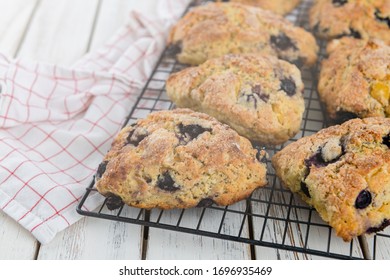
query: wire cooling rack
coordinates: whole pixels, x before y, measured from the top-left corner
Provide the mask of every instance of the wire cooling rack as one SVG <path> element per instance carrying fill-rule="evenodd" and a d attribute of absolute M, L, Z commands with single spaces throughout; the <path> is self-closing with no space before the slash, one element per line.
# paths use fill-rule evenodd
<path fill-rule="evenodd" d="M 347 243 L 335 235 L 333 231 L 319 216 L 317 212 L 306 204 L 296 195 L 282 187 L 270 162 L 267 162 L 268 168 L 268 185 L 256 191 L 247 199 L 230 206 L 223 207 L 215 206 L 182 210 L 163 210 L 157 209 L 147 210 L 130 207 L 125 205 L 118 209 L 112 211 L 107 208 L 105 200 L 100 208 L 94 211 L 87 211 L 85 205 L 97 191 L 92 180 L 78 206 L 77 211 L 82 215 L 137 224 L 147 227 L 152 227 L 221 239 L 246 243 L 252 245 L 252 249 L 258 246 L 268 247 L 328 258 L 345 259 L 382 259 L 389 255 L 390 245 L 390 229 L 373 235 L 353 240 Z M 176 61 L 170 50 L 166 48 L 144 88 L 135 106 L 129 114 L 124 125 L 130 124 L 154 111 L 172 109 L 173 105 L 167 96 L 165 90 L 165 82 L 169 75 L 186 67 Z M 316 90 L 319 63 L 312 69 L 308 70 L 302 69 L 302 77 L 305 85 L 304 98 L 306 107 L 300 132 L 293 138 L 283 145 L 274 147 L 265 147 L 271 157 L 278 151 L 288 144 L 302 137 L 310 135 L 327 126 L 324 112 Z M 305 0 L 301 5 L 286 17 L 296 25 L 308 29 L 308 11 L 312 1 Z M 320 48 L 320 60 L 324 55 L 325 42 L 318 41 Z M 207 1 L 194 0 L 190 6 L 200 5 Z"/>

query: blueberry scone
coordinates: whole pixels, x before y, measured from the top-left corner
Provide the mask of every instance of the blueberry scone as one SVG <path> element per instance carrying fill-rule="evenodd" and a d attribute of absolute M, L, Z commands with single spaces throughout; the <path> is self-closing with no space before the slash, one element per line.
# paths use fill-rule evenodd
<path fill-rule="evenodd" d="M 285 147 L 272 158 L 272 163 L 281 182 L 293 192 L 299 193 L 303 200 L 316 209 L 322 218 L 334 228 L 337 235 L 347 241 L 366 233 L 372 233 L 382 230 L 390 224 L 390 118 L 374 117 L 376 118 L 355 119 L 321 130 L 315 134 L 301 139 Z"/>
<path fill-rule="evenodd" d="M 272 0 L 274 1 L 266 0 L 221 0 L 219 1 L 226 2 L 231 2 L 254 6 L 259 7 L 266 10 L 269 10 L 277 14 L 283 15 L 288 13 L 292 11 L 300 2 L 302 0 Z"/>
<path fill-rule="evenodd" d="M 123 203 L 136 207 L 149 209 L 155 207 L 164 209 L 185 208 L 200 206 L 208 206 L 214 203 L 221 205 L 228 205 L 248 197 L 256 188 L 266 185 L 266 151 L 253 148 L 249 140 L 238 135 L 234 130 L 205 114 L 192 111 L 188 109 L 178 109 L 169 111 L 162 111 L 151 113 L 148 117 L 122 129 L 113 142 L 111 148 L 99 166 L 96 177 L 96 189 L 107 198 L 107 205 L 109 209 L 114 209 Z"/>
<path fill-rule="evenodd" d="M 352 38 L 341 38 L 343 39 L 334 40 L 329 43 L 327 49 L 329 57 L 322 62 L 318 86 L 319 95 L 321 99 L 325 104 L 330 117 L 337 123 L 342 122 L 349 118 L 360 117 L 360 118 L 377 116 L 384 117 L 390 116 L 390 47 L 381 41 L 375 39 L 365 40 L 360 40 Z"/>
<path fill-rule="evenodd" d="M 300 66 L 311 66 L 316 62 L 318 46 L 313 36 L 303 28 L 297 27 L 281 16 L 260 8 L 236 3 L 210 3 L 193 8 L 171 29 L 168 41 L 170 53 L 176 53 L 178 61 L 185 64 L 198 65 L 211 58 L 215 58 L 230 53 L 264 53 L 271 54 Z"/>
<path fill-rule="evenodd" d="M 206 113 L 229 125 L 245 138 L 264 144 L 281 144 L 296 134 L 300 129 L 304 107 L 304 101 L 302 93 L 304 87 L 299 69 L 294 65 L 275 57 L 256 54 L 230 54 L 219 58 L 209 60 L 197 67 L 190 67 L 171 75 L 168 79 L 166 85 L 167 96 L 179 107 L 184 107 Z"/>
<path fill-rule="evenodd" d="M 341 38 L 339 37 L 349 36 L 361 39 L 378 38 L 389 44 L 390 42 L 390 1 L 386 0 L 316 0 L 309 13 L 309 19 L 310 25 L 314 32 L 320 37 L 326 39 Z"/>

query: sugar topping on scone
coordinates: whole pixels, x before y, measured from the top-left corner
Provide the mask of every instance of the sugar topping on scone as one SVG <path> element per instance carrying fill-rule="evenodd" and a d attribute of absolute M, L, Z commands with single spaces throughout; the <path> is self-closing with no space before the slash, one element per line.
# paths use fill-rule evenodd
<path fill-rule="evenodd" d="M 210 114 L 220 121 L 229 125 L 239 133 L 247 138 L 261 143 L 274 145 L 283 143 L 294 136 L 300 130 L 304 108 L 303 91 L 304 87 L 299 69 L 292 64 L 269 55 L 249 54 L 230 54 L 219 58 L 211 59 L 197 67 L 190 67 L 171 75 L 167 80 L 166 87 L 167 94 L 178 107 L 184 107 Z"/>
<path fill-rule="evenodd" d="M 360 118 L 377 116 L 386 117 L 390 116 L 390 47 L 383 42 L 375 39 L 365 40 L 360 40 L 352 38 L 344 38 L 332 41 L 328 44 L 327 51 L 330 56 L 322 61 L 319 78 L 318 91 L 320 98 L 324 103 L 330 118 L 340 123 L 344 121 L 348 118 L 360 117 Z"/>
<path fill-rule="evenodd" d="M 182 63 L 196 65 L 204 62 L 208 59 L 222 56 L 231 53 L 264 53 L 274 55 L 299 66 L 312 66 L 316 61 L 318 48 L 315 38 L 303 28 L 295 26 L 290 22 L 282 17 L 271 12 L 260 8 L 236 3 L 210 3 L 191 9 L 171 30 L 168 42 L 170 49 L 177 53 L 177 59 Z"/>
<path fill-rule="evenodd" d="M 390 43 L 390 2 L 386 0 L 316 0 L 310 10 L 309 19 L 310 25 L 315 33 L 320 37 L 328 40 L 347 36 L 362 39 L 376 38 L 381 40 L 388 44 Z"/>
<path fill-rule="evenodd" d="M 264 150 L 258 150 L 253 147 L 249 140 L 240 136 L 228 126 L 205 114 L 192 111 L 188 109 L 177 109 L 169 111 L 160 111 L 152 113 L 130 126 L 124 127 L 113 142 L 111 149 L 104 158 L 98 169 L 96 177 L 96 189 L 107 198 L 107 206 L 112 209 L 120 206 L 124 203 L 136 207 L 149 209 L 155 207 L 165 209 L 205 206 L 215 203 L 219 205 L 228 205 L 246 198 L 256 189 L 266 184 L 266 167 L 265 160 L 267 156 Z"/>
<path fill-rule="evenodd" d="M 347 241 L 364 234 L 380 231 L 390 224 L 390 118 L 376 118 L 354 119 L 341 124 L 324 129 L 313 135 L 302 138 L 290 144 L 273 156 L 272 161 L 276 173 L 282 184 L 294 192 L 300 194 L 303 200 L 316 209 L 322 218 L 334 228 L 337 235 Z"/>

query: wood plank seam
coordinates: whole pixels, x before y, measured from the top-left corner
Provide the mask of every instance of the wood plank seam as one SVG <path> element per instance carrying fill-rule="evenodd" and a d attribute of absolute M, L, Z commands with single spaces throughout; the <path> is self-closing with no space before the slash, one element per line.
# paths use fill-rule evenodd
<path fill-rule="evenodd" d="M 87 45 L 86 49 L 86 53 L 92 50 L 91 49 L 92 42 L 94 38 L 96 30 L 98 19 L 99 21 L 99 15 L 101 10 L 102 4 L 102 0 L 98 0 L 98 1 L 95 13 L 94 19 L 92 25 L 89 39 Z"/>
<path fill-rule="evenodd" d="M 30 15 L 25 28 L 22 35 L 21 39 L 17 47 L 15 53 L 14 51 L 14 56 L 17 57 L 25 41 L 26 36 L 30 28 L 32 22 L 41 3 L 41 0 L 37 0 L 37 1 Z"/>

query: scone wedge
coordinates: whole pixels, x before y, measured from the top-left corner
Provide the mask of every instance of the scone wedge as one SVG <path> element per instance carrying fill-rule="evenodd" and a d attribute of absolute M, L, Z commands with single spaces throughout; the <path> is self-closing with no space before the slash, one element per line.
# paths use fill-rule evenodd
<path fill-rule="evenodd" d="M 240 136 L 228 126 L 222 124 L 210 116 L 187 109 L 175 109 L 177 110 L 155 112 L 129 126 L 122 129 L 113 142 L 111 148 L 99 166 L 96 176 L 96 189 L 107 198 L 107 208 L 112 209 L 119 207 L 124 203 L 130 206 L 149 209 L 154 208 L 168 209 L 179 208 L 189 208 L 199 206 L 208 206 L 214 203 L 220 205 L 229 205 L 246 198 L 256 189 L 267 184 L 266 176 L 265 151 L 253 148 L 249 140 Z"/>
<path fill-rule="evenodd" d="M 390 117 L 390 47 L 382 41 L 376 39 L 362 40 L 351 38 L 343 38 L 329 42 L 327 49 L 328 57 L 322 61 L 318 85 L 318 90 L 319 96 L 326 106 L 329 118 L 336 123 L 341 123 L 349 118 L 382 117 Z"/>
<path fill-rule="evenodd" d="M 300 129 L 304 108 L 303 91 L 304 87 L 299 69 L 294 65 L 269 55 L 251 54 L 230 54 L 219 58 L 211 59 L 197 67 L 190 67 L 171 75 L 166 82 L 166 89 L 168 97 L 179 107 L 184 107 L 203 112 L 213 116 L 220 121 L 229 125 L 241 135 L 253 141 L 268 145 L 274 145 L 283 143 L 296 134 Z"/>
<path fill-rule="evenodd" d="M 309 24 L 316 35 L 327 40 L 340 38 L 345 36 L 360 39 L 376 38 L 381 40 L 390 45 L 390 2 L 387 0 L 315 0 L 310 10 L 309 17 Z"/>
<path fill-rule="evenodd" d="M 264 53 L 273 55 L 297 65 L 298 67 L 305 66 L 313 66 L 317 59 L 318 47 L 314 36 L 303 28 L 295 26 L 281 16 L 260 8 L 236 3 L 209 3 L 192 9 L 171 29 L 168 42 L 170 49 L 176 56 L 179 62 L 186 64 L 197 65 L 211 58 L 215 58 L 231 53 Z"/>
<path fill-rule="evenodd" d="M 339 236 L 345 241 L 349 241 L 358 236 L 382 230 L 390 224 L 390 118 L 367 118 L 365 119 L 354 119 L 341 124 L 324 129 L 313 135 L 302 138 L 284 148 L 273 156 L 272 161 L 277 176 L 283 185 L 289 188 L 292 192 L 300 194 L 303 200 L 316 209 L 324 221 L 328 222 L 335 232 Z"/>

